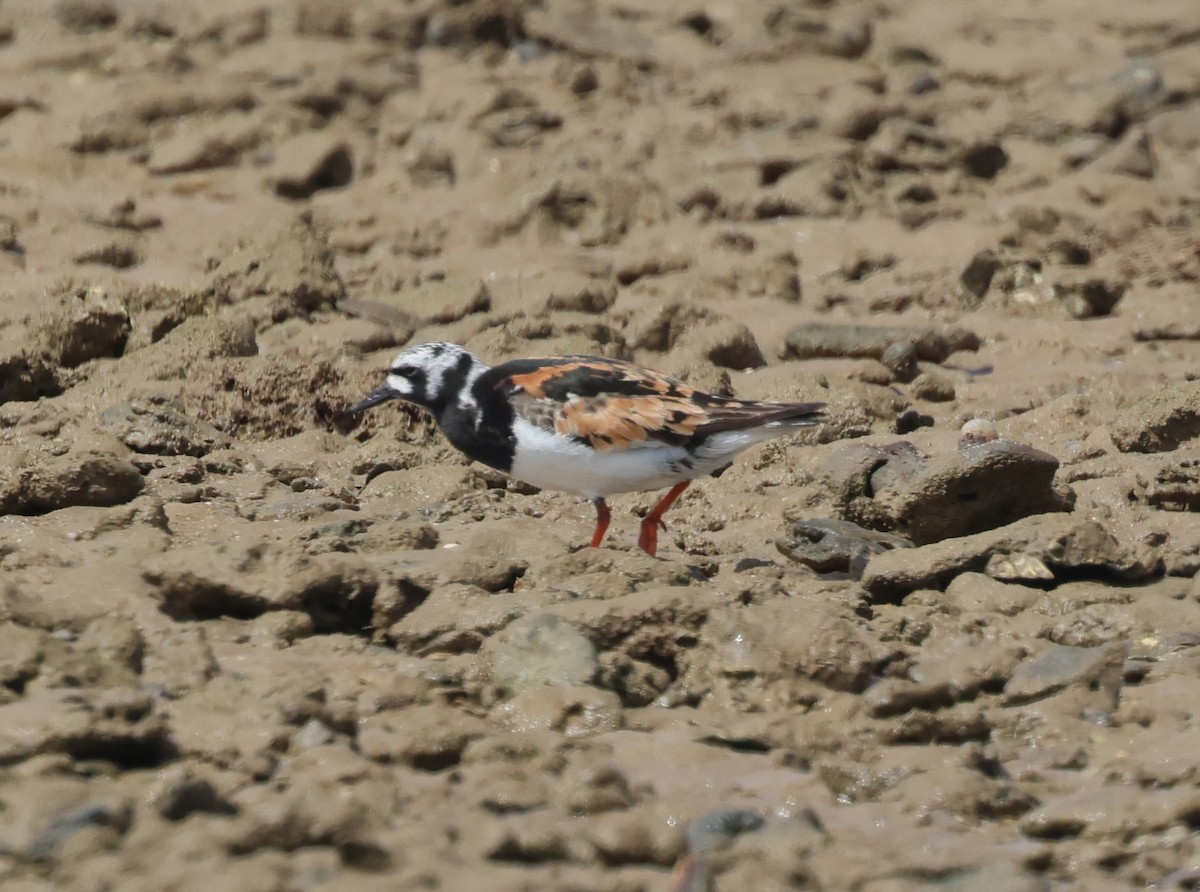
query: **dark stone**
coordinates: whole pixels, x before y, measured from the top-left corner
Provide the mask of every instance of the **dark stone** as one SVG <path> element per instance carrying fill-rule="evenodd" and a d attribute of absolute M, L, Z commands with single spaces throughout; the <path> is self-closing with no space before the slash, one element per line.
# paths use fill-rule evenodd
<path fill-rule="evenodd" d="M 977 299 L 982 299 L 990 287 L 992 280 L 1000 265 L 1000 261 L 994 252 L 990 250 L 984 250 L 974 256 L 960 275 L 960 282 L 963 288 Z"/>
<path fill-rule="evenodd" d="M 971 176 L 984 179 L 992 179 L 1008 164 L 1009 158 L 1001 145 L 996 142 L 983 142 L 968 146 L 964 152 L 962 160 L 963 166 Z"/>
<path fill-rule="evenodd" d="M 1070 510 L 1074 495 L 1053 485 L 1059 461 L 1047 453 L 1010 441 L 998 440 L 965 447 L 954 453 L 929 459 L 919 454 L 913 445 L 903 441 L 886 447 L 855 444 L 838 451 L 830 459 L 826 472 L 835 489 L 838 508 L 844 518 L 872 529 L 900 533 L 919 545 L 991 529 L 1028 515 Z"/>
<path fill-rule="evenodd" d="M 921 413 L 915 409 L 908 409 L 897 416 L 894 425 L 894 432 L 899 435 L 905 435 L 923 427 L 934 427 L 934 419 L 929 415 Z"/>
<path fill-rule="evenodd" d="M 845 520 L 821 518 L 797 523 L 793 526 L 792 534 L 776 540 L 776 546 L 780 553 L 821 573 L 847 572 L 859 576 L 870 556 L 894 548 L 911 547 L 912 543 L 903 537 L 870 530 Z"/>

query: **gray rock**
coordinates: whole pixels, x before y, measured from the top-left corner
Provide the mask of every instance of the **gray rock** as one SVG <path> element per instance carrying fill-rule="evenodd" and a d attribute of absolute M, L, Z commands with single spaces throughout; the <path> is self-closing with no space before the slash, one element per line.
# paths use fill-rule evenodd
<path fill-rule="evenodd" d="M 232 441 L 213 426 L 189 418 L 178 401 L 162 395 L 153 395 L 144 398 L 132 400 L 104 411 L 100 417 L 100 427 L 115 434 L 133 451 L 146 454 L 202 456 L 215 449 L 228 447 Z"/>
<path fill-rule="evenodd" d="M 1051 644 L 1035 656 L 1019 664 L 1004 687 L 1004 702 L 1010 706 L 1036 701 L 1056 693 L 1071 685 L 1088 684 L 1092 690 L 1103 689 L 1110 691 L 1114 698 L 1121 685 L 1127 645 L 1115 644 L 1098 647 L 1076 647 Z"/>
<path fill-rule="evenodd" d="M 867 529 L 849 521 L 827 518 L 819 518 L 795 523 L 791 535 L 776 539 L 776 548 L 782 554 L 821 573 L 846 572 L 857 578 L 865 567 L 870 556 L 895 548 L 911 547 L 912 543 L 903 537 Z"/>
<path fill-rule="evenodd" d="M 949 539 L 913 549 L 898 549 L 872 557 L 863 575 L 862 584 L 874 596 L 881 599 L 898 599 L 917 589 L 942 589 L 955 577 L 964 572 L 982 570 L 993 555 L 1019 553 L 1034 556 L 1054 572 L 1057 579 L 1082 572 L 1125 580 L 1148 578 L 1159 573 L 1159 568 L 1143 564 L 1121 547 L 1108 531 L 1098 523 L 1064 514 L 1044 514 L 1024 518 L 1001 528 L 965 537 Z"/>
<path fill-rule="evenodd" d="M 596 650 L 591 641 L 563 619 L 554 614 L 540 613 L 517 620 L 487 642 L 486 650 L 490 659 L 492 684 L 506 695 L 513 695 L 539 685 L 571 687 L 590 683 L 595 677 L 598 669 Z"/>
<path fill-rule="evenodd" d="M 826 474 L 835 492 L 836 506 L 844 518 L 870 528 L 895 532 L 920 545 L 990 529 L 1028 515 L 1069 510 L 1074 496 L 1054 486 L 1054 476 L 1060 463 L 1051 455 L 1004 439 L 967 446 L 954 453 L 928 459 L 918 453 L 912 445 L 903 441 L 884 448 L 857 443 L 836 452 L 827 463 Z"/>
<path fill-rule="evenodd" d="M 1112 427 L 1112 441 L 1123 452 L 1163 452 L 1171 450 L 1192 439 L 1200 436 L 1200 381 L 1175 384 L 1155 392 L 1138 401 L 1119 414 Z"/>
<path fill-rule="evenodd" d="M 892 326 L 875 326 L 833 323 L 809 323 L 793 328 L 786 336 L 786 347 L 789 356 L 798 359 L 823 358 L 870 358 L 881 359 L 894 344 L 911 344 L 916 358 L 924 361 L 940 363 L 958 350 L 976 351 L 980 344 L 978 336 L 968 330 L 959 328 L 940 331 L 930 328 L 911 328 Z"/>

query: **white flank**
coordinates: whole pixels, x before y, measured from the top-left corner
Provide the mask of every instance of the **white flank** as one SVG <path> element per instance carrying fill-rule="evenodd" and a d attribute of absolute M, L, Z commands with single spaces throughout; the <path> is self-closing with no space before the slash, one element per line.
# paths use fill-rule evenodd
<path fill-rule="evenodd" d="M 785 427 L 716 433 L 692 456 L 683 448 L 649 440 L 623 450 L 597 450 L 517 417 L 514 421 L 516 448 L 511 474 L 518 479 L 543 489 L 575 493 L 589 498 L 604 497 L 617 493 L 663 489 L 681 481 L 705 476 L 729 463 L 735 455 L 754 444 L 792 432 Z M 682 462 L 689 459 L 694 467 L 687 468 Z"/>

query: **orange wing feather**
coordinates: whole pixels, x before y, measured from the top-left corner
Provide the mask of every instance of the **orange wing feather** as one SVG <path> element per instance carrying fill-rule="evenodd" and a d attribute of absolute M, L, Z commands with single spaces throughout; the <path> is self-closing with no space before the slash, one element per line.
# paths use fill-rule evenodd
<path fill-rule="evenodd" d="M 532 370 L 508 376 L 501 381 L 518 412 L 533 423 L 582 440 L 598 450 L 622 450 L 653 442 L 680 444 L 707 433 L 745 428 L 819 412 L 822 404 L 795 404 L 750 402 L 702 393 L 686 383 L 624 362 L 593 357 L 552 357 Z"/>
<path fill-rule="evenodd" d="M 683 441 L 692 437 L 706 418 L 704 410 L 690 401 L 673 397 L 653 396 L 619 396 L 586 399 L 576 398 L 563 405 L 554 420 L 554 427 L 560 433 L 581 438 L 597 449 L 626 449 L 651 440 Z"/>

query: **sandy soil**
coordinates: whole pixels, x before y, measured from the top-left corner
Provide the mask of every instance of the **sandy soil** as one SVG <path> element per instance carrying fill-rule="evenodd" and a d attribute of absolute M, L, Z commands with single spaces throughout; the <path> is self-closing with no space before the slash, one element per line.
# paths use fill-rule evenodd
<path fill-rule="evenodd" d="M 1197 889 L 1200 879 L 1200 412 L 1200 16 L 1194 0 L 1019 0 L 1006 4 L 912 0 L 703 3 L 485 0 L 204 0 L 0 0 L 0 886 L 7 890 L 855 890 Z M 831 420 L 820 432 L 756 449 L 724 476 L 695 486 L 673 511 L 656 560 L 635 549 L 637 522 L 656 496 L 618 497 L 608 546 L 589 550 L 590 507 L 465 463 L 418 413 L 393 405 L 353 420 L 342 409 L 372 388 L 398 345 L 436 339 L 462 342 L 489 361 L 559 351 L 620 356 L 749 398 L 826 400 Z M 814 559 L 810 520 L 846 519 L 917 543 L 871 556 L 860 529 L 827 565 Z"/>

